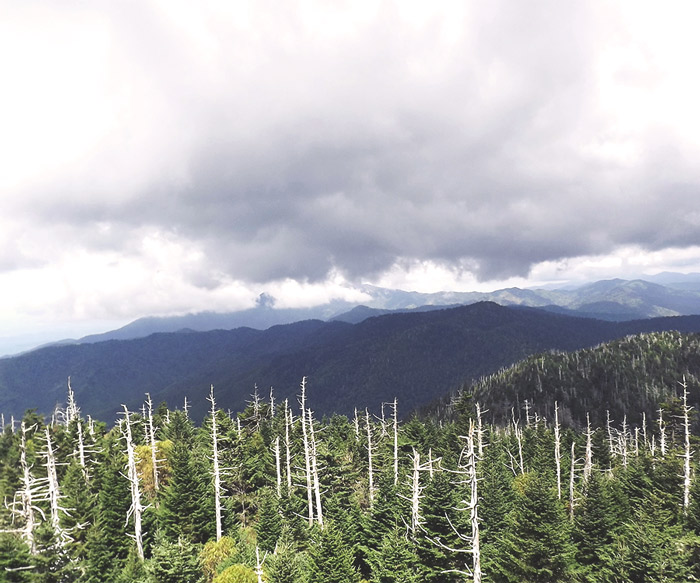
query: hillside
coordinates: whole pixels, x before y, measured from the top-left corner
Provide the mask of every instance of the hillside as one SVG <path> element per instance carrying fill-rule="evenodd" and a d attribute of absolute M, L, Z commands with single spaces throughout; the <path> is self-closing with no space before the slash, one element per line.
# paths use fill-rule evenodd
<path fill-rule="evenodd" d="M 278 399 L 294 400 L 300 379 L 307 375 L 317 414 L 350 413 L 359 401 L 372 409 L 398 396 L 404 413 L 428 403 L 465 382 L 495 372 L 530 355 L 549 350 L 575 350 L 634 333 L 670 330 L 700 333 L 700 316 L 665 318 L 618 323 L 558 315 L 535 309 L 502 307 L 488 302 L 450 309 L 385 315 L 353 324 L 312 320 L 259 331 L 247 328 L 225 331 L 156 334 L 142 339 L 50 347 L 0 361 L 0 412 L 17 416 L 32 406 L 46 414 L 65 401 L 67 379 L 69 375 L 84 412 L 111 423 L 122 403 L 138 408 L 146 391 L 157 401 L 177 406 L 187 397 L 199 419 L 207 408 L 205 396 L 210 384 L 215 384 L 222 409 L 243 410 L 256 384 L 265 395 L 272 386 Z"/>
<path fill-rule="evenodd" d="M 552 419 L 554 402 L 558 402 L 562 420 L 568 424 L 585 425 L 587 412 L 594 426 L 604 425 L 607 410 L 613 420 L 619 423 L 627 415 L 628 422 L 640 425 L 643 412 L 649 420 L 655 417 L 660 407 L 666 408 L 682 392 L 681 383 L 684 379 L 688 387 L 690 403 L 697 408 L 700 403 L 700 335 L 675 332 L 656 332 L 625 337 L 595 347 L 569 352 L 552 352 L 531 356 L 512 366 L 462 388 L 463 407 L 473 400 L 480 403 L 489 411 L 488 418 L 499 423 L 507 422 L 513 414 L 518 418 L 525 416 L 525 402 L 529 404 L 532 412 Z"/>

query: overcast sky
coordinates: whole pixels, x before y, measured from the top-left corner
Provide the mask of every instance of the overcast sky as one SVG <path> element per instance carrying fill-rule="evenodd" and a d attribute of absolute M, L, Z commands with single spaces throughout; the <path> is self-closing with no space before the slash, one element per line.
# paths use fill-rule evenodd
<path fill-rule="evenodd" d="M 317 304 L 333 297 L 362 299 L 353 286 L 362 282 L 421 291 L 489 289 L 652 273 L 664 270 L 700 271 L 700 82 L 698 71 L 700 6 L 697 2 L 619 1 L 308 1 L 0 0 L 0 343 L 54 339 L 110 329 L 141 316 L 249 307 L 265 291 L 281 306 Z"/>

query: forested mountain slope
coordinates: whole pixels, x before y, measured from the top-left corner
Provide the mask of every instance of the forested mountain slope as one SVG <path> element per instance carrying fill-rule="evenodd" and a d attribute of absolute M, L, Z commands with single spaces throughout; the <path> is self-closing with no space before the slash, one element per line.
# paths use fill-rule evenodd
<path fill-rule="evenodd" d="M 166 401 L 174 407 L 188 397 L 194 417 L 201 418 L 207 407 L 205 397 L 211 383 L 217 388 L 222 408 L 242 411 L 256 384 L 263 394 L 272 386 L 280 399 L 293 395 L 300 377 L 307 376 L 316 396 L 316 409 L 321 414 L 336 412 L 350 413 L 358 402 L 374 408 L 398 395 L 407 411 L 432 401 L 460 384 L 495 372 L 534 353 L 552 349 L 573 350 L 639 332 L 662 330 L 700 331 L 700 316 L 673 317 L 617 323 L 557 315 L 534 309 L 501 307 L 490 302 L 450 309 L 387 315 L 355 323 L 306 321 L 261 331 L 244 328 L 231 331 L 160 334 L 129 341 L 112 341 L 83 345 L 49 347 L 16 357 L 0 360 L 0 412 L 18 417 L 30 406 L 49 414 L 57 404 L 65 403 L 65 387 L 69 375 L 84 411 L 111 424 L 122 403 L 136 408 L 144 392 L 150 392 L 156 402 Z"/>
<path fill-rule="evenodd" d="M 526 402 L 533 414 L 552 417 L 555 401 L 559 406 L 561 419 L 566 423 L 573 423 L 580 427 L 585 426 L 587 413 L 593 423 L 600 425 L 605 423 L 607 410 L 613 420 L 621 421 L 626 415 L 629 422 L 640 424 L 644 412 L 650 420 L 661 406 L 665 406 L 680 394 L 683 381 L 687 385 L 690 403 L 697 408 L 700 404 L 700 335 L 670 331 L 629 336 L 594 347 L 570 352 L 553 351 L 528 357 L 512 366 L 461 387 L 463 406 L 472 401 L 476 401 L 489 411 L 488 418 L 499 423 L 508 422 L 514 409 L 516 417 L 523 415 Z"/>

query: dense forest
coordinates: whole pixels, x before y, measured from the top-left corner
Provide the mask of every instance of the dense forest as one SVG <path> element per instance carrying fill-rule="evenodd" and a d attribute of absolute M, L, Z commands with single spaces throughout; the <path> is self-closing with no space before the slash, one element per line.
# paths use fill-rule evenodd
<path fill-rule="evenodd" d="M 613 582 L 688 581 L 700 578 L 700 479 L 696 479 L 695 401 L 699 387 L 686 362 L 698 350 L 697 336 L 665 333 L 630 338 L 588 351 L 541 355 L 469 387 L 449 406 L 450 414 L 402 419 L 400 401 L 388 402 L 378 409 L 316 419 L 313 380 L 300 379 L 296 402 L 254 393 L 244 411 L 234 414 L 219 407 L 214 388 L 208 389 L 210 412 L 200 425 L 193 423 L 187 403 L 175 410 L 146 396 L 139 412 L 124 411 L 114 428 L 82 414 L 68 381 L 66 405 L 48 420 L 29 410 L 22 419 L 2 419 L 0 442 L 0 581 L 192 583 L 323 582 Z M 600 386 L 593 362 L 608 372 L 608 385 Z M 588 396 L 590 387 L 621 392 Z M 539 398 L 527 399 L 533 381 Z M 638 373 L 634 378 L 621 375 L 629 367 Z M 557 378 L 560 394 L 548 388 Z M 499 399 L 491 392 L 501 380 Z"/>

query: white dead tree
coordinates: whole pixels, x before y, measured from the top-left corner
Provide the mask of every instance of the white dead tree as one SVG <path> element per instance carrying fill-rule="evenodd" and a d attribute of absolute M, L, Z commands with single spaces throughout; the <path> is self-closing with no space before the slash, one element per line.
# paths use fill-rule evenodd
<path fill-rule="evenodd" d="M 410 497 L 398 494 L 399 497 L 410 502 L 411 511 L 410 526 L 411 538 L 415 541 L 417 533 L 423 529 L 424 520 L 421 511 L 421 501 L 423 497 L 422 493 L 424 488 L 421 483 L 420 477 L 420 473 L 429 469 L 426 464 L 422 465 L 420 455 L 413 447 L 411 457 L 412 465 L 412 471 L 411 475 L 407 476 L 411 493 Z"/>
<path fill-rule="evenodd" d="M 610 414 L 609 410 L 606 410 L 606 427 L 608 438 L 609 451 L 611 459 L 615 457 L 616 453 L 615 443 L 613 435 L 612 427 L 612 423 L 610 418 Z"/>
<path fill-rule="evenodd" d="M 471 532 L 468 536 L 460 532 L 455 528 L 447 513 L 446 517 L 454 534 L 462 541 L 467 544 L 467 548 L 454 548 L 447 545 L 438 538 L 428 540 L 446 550 L 457 553 L 463 553 L 472 555 L 471 568 L 465 564 L 466 571 L 454 569 L 444 572 L 454 572 L 469 576 L 474 583 L 481 583 L 482 579 L 480 545 L 480 529 L 478 483 L 478 471 L 477 464 L 479 460 L 477 453 L 478 449 L 478 443 L 476 443 L 476 430 L 472 419 L 470 425 L 468 435 L 460 437 L 467 440 L 460 456 L 459 468 L 453 472 L 464 476 L 458 483 L 469 485 L 470 496 L 468 500 L 462 500 L 462 506 L 457 510 L 466 510 L 470 511 Z"/>
<path fill-rule="evenodd" d="M 147 441 L 149 444 L 151 452 L 152 472 L 154 490 L 157 492 L 159 489 L 159 480 L 158 465 L 160 461 L 157 456 L 157 445 L 155 437 L 155 431 L 153 421 L 152 401 L 149 393 L 146 393 L 147 399 Z"/>
<path fill-rule="evenodd" d="M 300 399 L 302 431 L 304 452 L 305 464 L 305 470 L 308 510 L 308 522 L 309 526 L 313 526 L 314 514 L 314 508 L 311 465 L 311 452 L 306 419 L 306 377 L 303 377 L 301 384 L 301 394 Z"/>
<path fill-rule="evenodd" d="M 276 472 L 276 493 L 278 498 L 281 498 L 282 494 L 282 486 L 281 463 L 280 436 L 277 436 L 274 443 L 273 451 L 275 456 Z"/>
<path fill-rule="evenodd" d="M 627 423 L 626 415 L 624 415 L 622 425 L 622 429 L 618 436 L 618 447 L 619 453 L 622 459 L 623 467 L 627 468 L 628 462 L 628 451 L 629 435 L 629 431 Z"/>
<path fill-rule="evenodd" d="M 561 440 L 559 419 L 558 410 L 558 403 L 555 401 L 555 423 L 554 428 L 555 450 L 554 452 L 556 469 L 558 498 L 561 500 L 562 494 L 561 465 Z"/>
<path fill-rule="evenodd" d="M 208 398 L 211 404 L 211 425 L 212 447 L 213 479 L 215 506 L 216 540 L 219 541 L 222 536 L 222 513 L 221 496 L 222 492 L 221 481 L 221 473 L 219 461 L 218 444 L 218 438 L 216 418 L 216 406 L 213 385 L 210 385 L 210 394 Z"/>
<path fill-rule="evenodd" d="M 691 472 L 691 462 L 692 454 L 690 446 L 690 411 L 693 409 L 688 404 L 687 400 L 688 392 L 686 380 L 684 375 L 681 385 L 683 388 L 683 412 L 682 416 L 684 431 L 684 452 L 682 455 L 684 463 L 683 477 L 684 485 L 683 510 L 687 514 L 690 502 Z"/>
<path fill-rule="evenodd" d="M 270 389 L 269 398 L 270 407 L 269 408 L 270 418 L 274 418 L 275 416 L 275 401 L 273 388 L 271 385 Z"/>
<path fill-rule="evenodd" d="M 291 456 L 291 443 L 290 439 L 291 417 L 291 411 L 288 406 L 288 401 L 286 398 L 284 403 L 285 419 L 285 431 L 286 465 L 286 471 L 288 494 L 291 494 L 292 488 Z"/>
<path fill-rule="evenodd" d="M 323 514 L 321 500 L 320 482 L 319 477 L 318 465 L 317 444 L 315 434 L 312 411 L 308 408 L 307 415 L 309 428 L 310 444 L 310 454 L 311 469 L 313 480 L 313 485 L 316 507 L 316 519 L 320 527 L 323 528 Z"/>
<path fill-rule="evenodd" d="M 20 444 L 20 467 L 22 471 L 21 481 L 22 487 L 20 494 L 20 510 L 15 513 L 19 514 L 24 523 L 24 527 L 21 531 L 22 536 L 29 547 L 32 554 L 37 552 L 34 534 L 34 530 L 37 524 L 36 512 L 43 513 L 40 509 L 35 506 L 35 497 L 37 485 L 37 481 L 31 473 L 31 468 L 28 464 L 26 456 L 27 444 L 27 432 L 33 428 L 27 428 L 23 420 L 20 427 L 21 431 Z"/>
<path fill-rule="evenodd" d="M 126 518 L 127 525 L 130 518 L 133 517 L 134 525 L 134 533 L 133 537 L 136 544 L 138 558 L 144 560 L 142 533 L 142 512 L 145 510 L 141 503 L 139 479 L 136 466 L 136 458 L 135 449 L 132 437 L 130 413 L 126 406 L 122 404 L 124 411 L 124 420 L 120 425 L 123 439 L 125 440 L 127 457 L 127 478 L 130 484 L 131 498 L 132 502 Z"/>
<path fill-rule="evenodd" d="M 356 406 L 354 409 L 354 422 L 353 420 L 356 439 L 356 441 L 359 441 L 360 433 L 360 427 L 358 413 Z"/>
<path fill-rule="evenodd" d="M 46 449 L 44 453 L 47 473 L 47 484 L 46 497 L 49 503 L 51 523 L 58 543 L 61 547 L 65 541 L 64 533 L 61 528 L 59 512 L 68 513 L 65 509 L 60 506 L 60 501 L 61 497 L 55 458 L 49 427 L 45 426 Z"/>
<path fill-rule="evenodd" d="M 569 516 L 572 521 L 574 516 L 575 498 L 575 476 L 576 468 L 575 447 L 575 443 L 576 442 L 572 441 L 571 448 L 571 465 L 570 470 L 569 493 Z M 584 464 L 584 477 L 585 475 L 585 466 Z M 587 477 L 583 478 L 587 480 Z"/>
<path fill-rule="evenodd" d="M 375 492 L 373 469 L 373 452 L 372 433 L 369 413 L 367 408 L 365 414 L 366 422 L 367 444 L 366 448 L 368 452 L 368 489 L 370 505 L 373 505 Z"/>
<path fill-rule="evenodd" d="M 587 418 L 586 441 L 584 464 L 583 477 L 584 481 L 587 481 L 592 472 L 592 435 L 593 435 L 591 427 L 589 413 L 587 413 L 586 418 Z"/>
<path fill-rule="evenodd" d="M 394 486 L 398 485 L 399 470 L 398 449 L 398 414 L 397 399 L 395 396 L 393 403 L 393 458 L 394 466 L 393 464 L 394 474 Z"/>
<path fill-rule="evenodd" d="M 257 577 L 257 583 L 263 583 L 264 581 L 263 577 L 264 573 L 263 566 L 265 560 L 267 556 L 267 551 L 263 557 L 261 561 L 260 557 L 260 553 L 259 548 L 256 544 L 256 567 L 254 572 Z"/>
<path fill-rule="evenodd" d="M 663 420 L 663 409 L 659 408 L 659 434 L 660 432 L 659 441 L 659 445 L 661 453 L 661 457 L 665 459 L 667 447 L 665 424 Z"/>
<path fill-rule="evenodd" d="M 80 420 L 80 414 L 79 409 L 76 402 L 74 393 L 71 384 L 71 378 L 69 375 L 67 383 L 68 394 L 66 410 L 65 415 L 65 419 L 66 425 L 70 425 L 73 420 Z"/>

